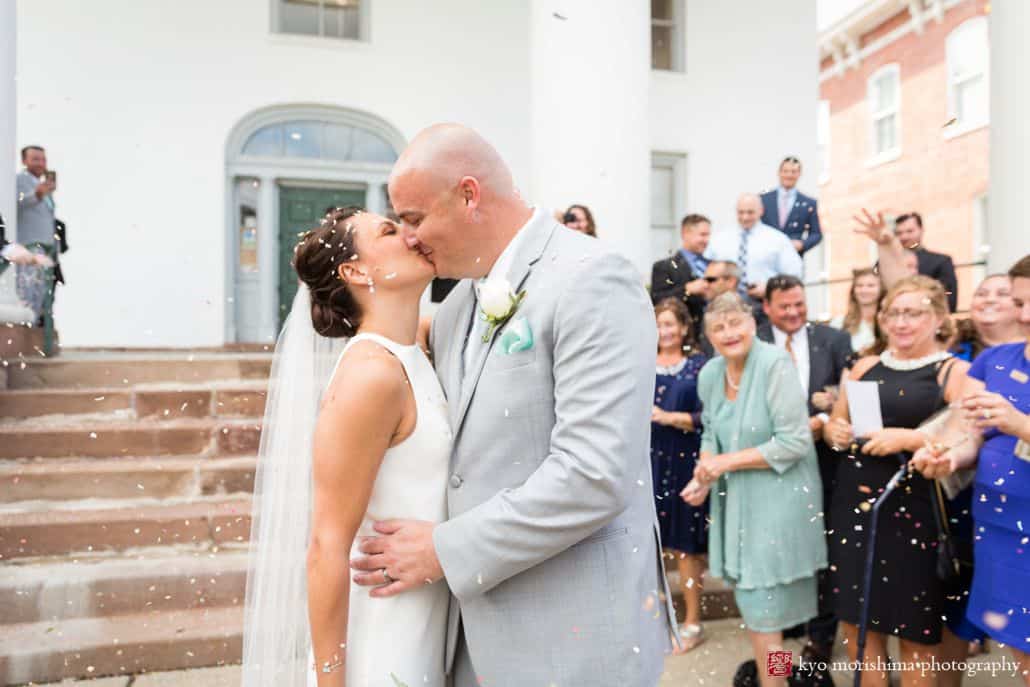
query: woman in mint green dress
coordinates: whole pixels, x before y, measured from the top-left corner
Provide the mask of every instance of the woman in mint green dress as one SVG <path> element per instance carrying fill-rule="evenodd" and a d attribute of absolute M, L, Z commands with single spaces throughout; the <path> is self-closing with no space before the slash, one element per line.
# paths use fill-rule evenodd
<path fill-rule="evenodd" d="M 755 339 L 755 322 L 750 307 L 736 293 L 725 293 L 710 304 L 705 316 L 705 331 L 717 354 L 700 372 L 698 387 L 703 406 L 703 433 L 698 464 L 692 481 L 681 494 L 692 505 L 710 495 L 709 565 L 711 573 L 733 584 L 736 603 L 748 628 L 757 664 L 765 667 L 767 652 L 782 646 L 782 631 L 817 616 L 817 571 L 827 566 L 820 478 L 804 393 L 790 356 L 783 350 Z M 763 687 L 779 683 L 763 674 Z"/>

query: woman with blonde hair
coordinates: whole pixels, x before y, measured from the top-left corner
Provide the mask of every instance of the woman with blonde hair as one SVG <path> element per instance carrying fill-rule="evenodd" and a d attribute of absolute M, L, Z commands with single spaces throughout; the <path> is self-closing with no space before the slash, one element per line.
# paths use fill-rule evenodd
<path fill-rule="evenodd" d="M 861 352 L 876 341 L 878 328 L 876 320 L 879 309 L 880 298 L 883 294 L 883 284 L 879 275 L 873 267 L 852 270 L 853 280 L 849 292 L 847 314 L 834 318 L 829 325 L 850 333 L 853 352 Z"/>
<path fill-rule="evenodd" d="M 899 636 L 901 662 L 911 669 L 902 672 L 902 687 L 936 683 L 932 673 L 922 673 L 916 664 L 934 659 L 942 636 L 945 589 L 937 574 L 938 533 L 935 524 L 936 501 L 931 481 L 910 472 L 882 504 L 875 533 L 871 533 L 871 508 L 897 470 L 930 439 L 916 428 L 945 406 L 958 400 L 968 363 L 953 359 L 945 348 L 953 333 L 946 294 L 938 281 L 919 275 L 898 280 L 882 300 L 879 321 L 887 339 L 883 353 L 860 358 L 850 374 L 850 380 L 875 383 L 884 428 L 856 438 L 851 422 L 846 384 L 824 431 L 824 440 L 842 455 L 829 514 L 831 579 L 837 594 L 835 604 L 851 659 L 856 661 L 858 629 L 864 605 L 868 615 L 865 663 L 883 665 L 887 663 L 886 636 Z M 862 598 L 867 547 L 871 537 L 876 543 L 870 598 Z M 887 673 L 871 671 L 864 676 L 864 685 L 887 686 Z"/>

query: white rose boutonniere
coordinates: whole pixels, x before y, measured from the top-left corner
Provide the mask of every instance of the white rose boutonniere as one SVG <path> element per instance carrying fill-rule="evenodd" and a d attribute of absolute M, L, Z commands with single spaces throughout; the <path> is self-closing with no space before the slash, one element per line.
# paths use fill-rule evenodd
<path fill-rule="evenodd" d="M 515 313 L 526 294 L 524 290 L 515 294 L 508 280 L 504 278 L 489 279 L 478 288 L 478 297 L 482 318 L 489 324 L 489 328 L 482 338 L 483 343 L 488 343 L 494 332 L 497 328 L 504 325 Z"/>

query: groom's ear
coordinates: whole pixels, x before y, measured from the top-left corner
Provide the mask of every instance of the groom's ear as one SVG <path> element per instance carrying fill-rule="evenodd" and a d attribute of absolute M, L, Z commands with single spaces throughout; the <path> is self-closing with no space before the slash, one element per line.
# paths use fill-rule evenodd
<path fill-rule="evenodd" d="M 480 200 L 481 192 L 479 181 L 474 177 L 466 176 L 459 181 L 459 191 L 464 201 L 466 208 L 472 209 L 476 209 Z"/>

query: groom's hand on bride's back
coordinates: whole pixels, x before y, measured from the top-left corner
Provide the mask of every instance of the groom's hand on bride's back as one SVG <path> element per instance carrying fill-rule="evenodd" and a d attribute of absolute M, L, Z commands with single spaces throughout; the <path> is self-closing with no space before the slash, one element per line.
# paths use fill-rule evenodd
<path fill-rule="evenodd" d="M 398 519 L 378 522 L 374 526 L 379 536 L 362 538 L 358 549 L 365 555 L 351 560 L 351 567 L 355 572 L 353 582 L 361 586 L 372 587 L 370 597 L 390 597 L 427 584 L 431 584 L 443 578 L 443 571 L 436 554 L 432 536 L 434 523 L 423 521 Z"/>

